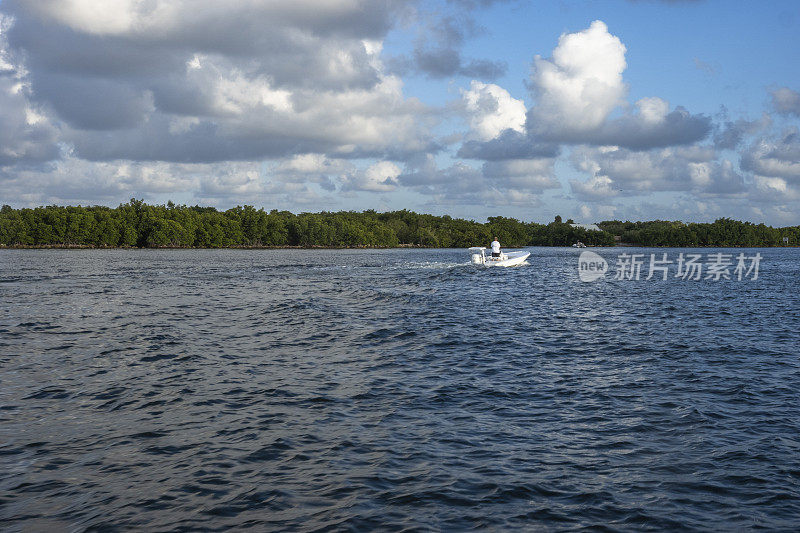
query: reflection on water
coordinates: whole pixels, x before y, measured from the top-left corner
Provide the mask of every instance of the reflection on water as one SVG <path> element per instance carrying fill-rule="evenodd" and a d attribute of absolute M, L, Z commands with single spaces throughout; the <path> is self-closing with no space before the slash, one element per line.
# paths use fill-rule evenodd
<path fill-rule="evenodd" d="M 218 250 L 0 251 L 0 520 L 12 530 L 141 528 L 149 530 L 371 528 L 581 528 L 603 524 L 622 529 L 716 528 L 726 530 L 757 526 L 792 529 L 800 512 L 800 385 L 797 250 L 764 250 L 759 281 L 578 281 L 575 249 L 533 249 L 528 265 L 512 269 L 482 269 L 469 265 L 465 250 Z M 612 264 L 616 250 L 600 250 Z"/>

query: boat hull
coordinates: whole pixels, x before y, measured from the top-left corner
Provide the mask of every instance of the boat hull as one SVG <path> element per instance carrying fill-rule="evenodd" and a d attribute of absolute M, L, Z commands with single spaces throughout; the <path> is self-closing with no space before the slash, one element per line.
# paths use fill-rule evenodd
<path fill-rule="evenodd" d="M 490 267 L 511 267 L 520 265 L 526 261 L 530 254 L 530 252 L 509 252 L 505 254 L 506 258 L 501 260 L 497 260 L 486 257 L 485 266 Z"/>

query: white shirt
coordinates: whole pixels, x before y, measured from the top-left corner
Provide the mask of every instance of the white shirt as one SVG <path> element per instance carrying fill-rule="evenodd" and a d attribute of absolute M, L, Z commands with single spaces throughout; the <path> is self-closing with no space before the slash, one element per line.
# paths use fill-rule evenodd
<path fill-rule="evenodd" d="M 496 240 L 491 243 L 491 249 L 493 253 L 500 253 L 500 243 Z"/>

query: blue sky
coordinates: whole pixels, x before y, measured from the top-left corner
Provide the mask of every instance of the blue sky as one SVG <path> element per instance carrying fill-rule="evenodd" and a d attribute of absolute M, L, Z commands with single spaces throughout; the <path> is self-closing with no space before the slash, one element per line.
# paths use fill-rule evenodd
<path fill-rule="evenodd" d="M 497 4 L 480 12 L 479 23 L 485 27 L 485 34 L 469 41 L 464 48 L 466 55 L 501 59 L 509 64 L 508 73 L 494 81 L 520 97 L 526 97 L 526 84 L 533 55 L 549 55 L 562 33 L 578 31 L 586 27 L 594 20 L 604 20 L 612 34 L 619 36 L 626 46 L 628 67 L 625 76 L 631 90 L 631 99 L 652 95 L 660 95 L 699 112 L 716 113 L 723 104 L 733 113 L 759 115 L 769 102 L 768 90 L 775 85 L 799 86 L 800 71 L 798 67 L 797 34 L 800 29 L 800 9 L 795 1 L 748 2 L 735 0 L 722 2 L 694 1 L 668 3 L 652 1 L 610 1 L 591 1 Z M 448 95 L 435 88 L 437 84 L 409 78 L 408 88 L 437 104 L 445 103 Z M 404 51 L 408 45 L 407 35 L 391 38 L 392 50 Z M 714 71 L 708 72 L 698 67 L 695 58 Z"/>
<path fill-rule="evenodd" d="M 723 216 L 780 225 L 800 225 L 800 71 L 796 36 L 800 33 L 800 2 L 582 1 L 543 2 L 455 0 L 433 2 L 326 0 L 213 2 L 173 0 L 103 2 L 98 0 L 4 0 L 0 5 L 0 202 L 18 206 L 50 204 L 119 204 L 131 197 L 227 207 L 243 204 L 299 211 L 351 209 L 407 209 L 479 219 L 497 214 L 544 222 L 557 214 L 589 222 L 614 218 L 708 220 Z"/>

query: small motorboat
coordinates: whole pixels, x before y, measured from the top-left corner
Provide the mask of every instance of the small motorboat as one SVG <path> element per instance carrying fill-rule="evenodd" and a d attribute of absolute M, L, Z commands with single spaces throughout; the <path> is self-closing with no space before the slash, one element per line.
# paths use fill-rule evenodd
<path fill-rule="evenodd" d="M 489 266 L 499 266 L 506 267 L 517 266 L 525 262 L 531 252 L 518 251 L 501 252 L 500 257 L 486 257 L 486 247 L 472 247 L 468 249 L 471 253 L 471 263 L 476 265 Z"/>
<path fill-rule="evenodd" d="M 574 248 L 586 248 L 587 246 L 583 243 L 581 241 L 577 241 L 576 243 L 571 246 Z"/>

